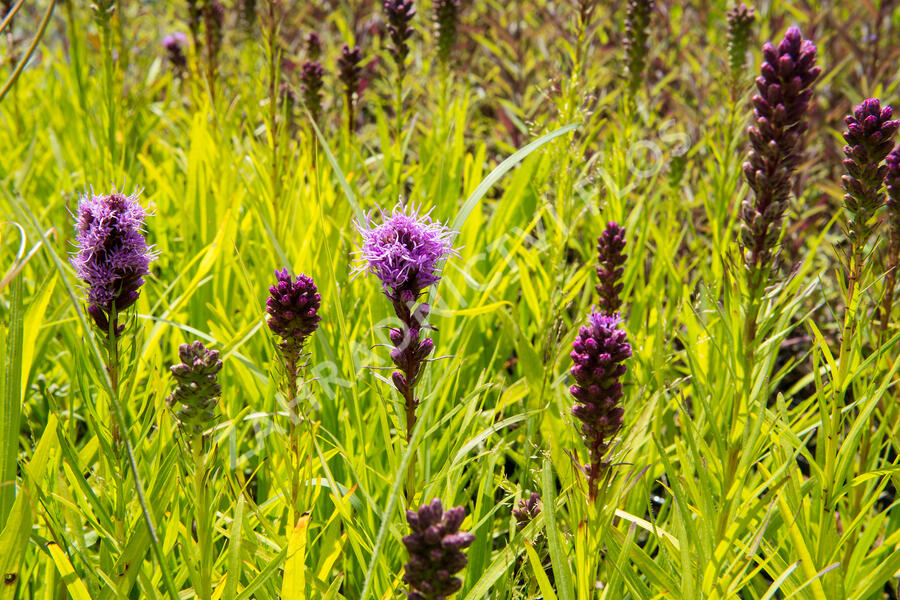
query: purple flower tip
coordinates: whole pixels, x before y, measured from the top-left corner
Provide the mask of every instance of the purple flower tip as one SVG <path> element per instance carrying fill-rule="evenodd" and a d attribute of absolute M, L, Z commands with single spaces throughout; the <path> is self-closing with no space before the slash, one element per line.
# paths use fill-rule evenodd
<path fill-rule="evenodd" d="M 288 269 L 275 270 L 276 283 L 269 288 L 270 296 L 266 301 L 269 328 L 282 339 L 279 347 L 288 363 L 295 363 L 299 360 L 305 340 L 317 329 L 320 318 L 318 311 L 321 299 L 314 282 L 312 278 L 304 274 L 297 275 L 296 280 L 292 278 Z"/>
<path fill-rule="evenodd" d="M 452 247 L 452 238 L 457 234 L 441 223 L 431 219 L 428 213 L 420 215 L 412 205 L 405 208 L 398 204 L 390 215 L 379 209 L 382 222 L 374 226 L 372 220 L 372 213 L 367 214 L 363 222 L 356 221 L 355 225 L 364 240 L 359 250 L 360 262 L 354 269 L 354 273 L 366 272 L 374 274 L 381 280 L 385 293 L 392 298 L 407 296 L 417 298 L 427 287 L 436 283 L 441 279 L 437 271 L 438 263 L 445 258 L 459 254 Z"/>

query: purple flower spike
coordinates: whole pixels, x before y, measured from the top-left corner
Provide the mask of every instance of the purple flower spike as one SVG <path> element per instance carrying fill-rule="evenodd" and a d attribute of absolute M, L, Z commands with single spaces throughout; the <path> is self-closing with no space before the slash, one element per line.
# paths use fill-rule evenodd
<path fill-rule="evenodd" d="M 318 61 L 321 55 L 322 45 L 322 41 L 319 35 L 315 31 L 310 31 L 304 40 L 307 57 L 309 61 Z"/>
<path fill-rule="evenodd" d="M 897 146 L 885 159 L 887 169 L 885 178 L 887 193 L 887 197 L 885 201 L 886 213 L 886 219 L 889 231 L 887 270 L 885 278 L 885 291 L 882 308 L 882 331 L 886 331 L 888 326 L 893 308 L 894 291 L 898 268 L 900 268 L 900 146 Z"/>
<path fill-rule="evenodd" d="M 312 116 L 314 121 L 318 121 L 321 113 L 322 101 L 322 93 L 324 70 L 320 63 L 314 60 L 309 60 L 302 63 L 300 77 L 303 99 L 306 106 Z"/>
<path fill-rule="evenodd" d="M 609 316 L 594 312 L 588 317 L 588 325 L 581 327 L 574 343 L 571 355 L 574 363 L 571 373 L 577 383 L 569 389 L 577 403 L 572 409 L 573 415 L 582 422 L 581 432 L 591 460 L 587 468 L 589 480 L 589 496 L 592 502 L 597 494 L 599 481 L 604 477 L 610 466 L 605 457 L 614 437 L 622 427 L 623 410 L 620 404 L 623 394 L 621 380 L 627 369 L 624 363 L 631 355 L 632 351 L 625 332 L 619 328 L 620 319 L 616 316 Z"/>
<path fill-rule="evenodd" d="M 444 225 L 431 219 L 428 212 L 420 216 L 415 208 L 409 205 L 408 212 L 399 203 L 390 215 L 379 209 L 382 221 L 379 225 L 372 225 L 372 213 L 367 214 L 364 222 L 355 222 L 356 227 L 364 239 L 359 252 L 363 263 L 355 268 L 356 273 L 366 271 L 375 275 L 381 280 L 385 292 L 393 301 L 414 302 L 428 286 L 436 284 L 441 278 L 436 269 L 440 261 L 457 253 L 452 247 L 451 239 L 457 234 Z"/>
<path fill-rule="evenodd" d="M 764 44 L 761 76 L 756 79 L 758 94 L 753 97 L 754 115 L 753 124 L 748 131 L 751 147 L 743 167 L 744 175 L 755 196 L 754 201 L 746 200 L 742 203 L 741 212 L 742 225 L 740 238 L 743 246 L 745 264 L 752 268 L 763 268 L 772 262 L 774 249 L 781 233 L 783 216 L 789 201 L 792 175 L 801 159 L 802 136 L 808 126 L 804 119 L 812 94 L 811 86 L 821 72 L 815 64 L 817 48 L 810 40 L 804 40 L 798 27 L 790 27 L 777 48 L 770 43 Z"/>
<path fill-rule="evenodd" d="M 622 303 L 620 296 L 623 286 L 620 281 L 624 271 L 623 266 L 627 256 L 624 252 L 626 242 L 625 229 L 614 222 L 609 222 L 603 233 L 598 239 L 598 263 L 596 270 L 599 282 L 596 286 L 597 291 L 600 297 L 599 304 L 602 313 L 610 316 L 618 311 Z"/>
<path fill-rule="evenodd" d="M 412 0 L 385 0 L 383 6 L 388 22 L 387 28 L 392 44 L 388 49 L 402 75 L 406 67 L 405 62 L 409 52 L 408 41 L 414 30 L 409 26 L 417 11 Z"/>
<path fill-rule="evenodd" d="M 516 530 L 524 529 L 541 511 L 541 503 L 540 494 L 536 492 L 532 492 L 528 499 L 521 499 L 518 504 L 518 508 L 511 511 L 516 521 Z"/>
<path fill-rule="evenodd" d="M 121 335 L 125 325 L 119 325 L 117 314 L 133 305 L 138 298 L 150 263 L 154 258 L 145 240 L 142 229 L 147 212 L 138 202 L 138 193 L 128 196 L 115 192 L 107 196 L 84 195 L 79 200 L 76 224 L 76 237 L 78 253 L 70 260 L 77 274 L 87 285 L 88 312 L 100 330 L 108 334 L 112 315 L 114 335 Z"/>
<path fill-rule="evenodd" d="M 456 507 L 444 511 L 440 500 L 436 498 L 429 504 L 422 505 L 417 512 L 411 510 L 407 511 L 407 520 L 412 533 L 404 537 L 402 541 L 409 554 L 409 560 L 404 569 L 403 581 L 409 585 L 408 600 L 443 600 L 460 589 L 462 581 L 454 575 L 463 569 L 468 561 L 462 550 L 471 545 L 475 538 L 473 533 L 458 531 L 465 515 L 463 507 Z"/>
<path fill-rule="evenodd" d="M 337 61 L 339 78 L 344 85 L 345 104 L 347 111 L 347 123 L 348 133 L 355 131 L 356 125 L 355 109 L 361 93 L 361 83 L 362 67 L 361 63 L 363 58 L 360 48 L 356 45 L 351 49 L 348 44 L 344 44 L 341 49 L 341 54 Z"/>
<path fill-rule="evenodd" d="M 171 372 L 177 384 L 175 389 L 166 400 L 168 406 L 175 410 L 174 416 L 184 428 L 198 433 L 207 428 L 215 416 L 214 408 L 221 390 L 218 380 L 218 374 L 223 365 L 217 350 L 209 349 L 198 340 L 190 344 L 181 344 L 179 354 L 182 363 L 171 366 Z"/>
<path fill-rule="evenodd" d="M 848 230 L 852 243 L 863 246 L 874 229 L 872 220 L 876 212 L 881 206 L 884 198 L 881 189 L 889 168 L 883 162 L 893 148 L 893 139 L 900 122 L 891 119 L 893 110 L 889 105 L 882 108 L 878 99 L 871 98 L 854 108 L 854 114 L 846 117 L 847 130 L 842 134 L 847 144 L 842 148 L 846 157 L 843 162 L 847 172 L 842 179 L 845 206 L 851 215 Z"/>
<path fill-rule="evenodd" d="M 898 146 L 886 157 L 885 161 L 887 168 L 885 179 L 887 186 L 887 198 L 885 202 L 887 213 L 887 220 L 892 233 L 891 238 L 898 246 L 900 250 L 900 146 Z"/>
<path fill-rule="evenodd" d="M 282 271 L 275 270 L 277 282 L 269 288 L 270 296 L 267 300 L 268 326 L 281 340 L 279 347 L 287 364 L 296 376 L 296 369 L 305 343 L 308 337 L 317 329 L 321 317 L 317 314 L 320 306 L 320 296 L 312 278 L 304 274 L 299 274 L 294 281 L 285 267 Z"/>

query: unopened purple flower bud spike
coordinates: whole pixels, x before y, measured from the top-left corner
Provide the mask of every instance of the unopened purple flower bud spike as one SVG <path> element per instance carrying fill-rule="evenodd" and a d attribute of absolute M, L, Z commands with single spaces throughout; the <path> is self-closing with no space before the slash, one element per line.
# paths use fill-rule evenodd
<path fill-rule="evenodd" d="M 588 316 L 588 325 L 581 327 L 574 343 L 571 355 L 574 365 L 570 371 L 576 383 L 569 390 L 577 402 L 571 412 L 582 422 L 581 433 L 590 457 L 590 462 L 587 466 L 589 499 L 593 502 L 597 495 L 599 486 L 608 471 L 610 464 L 606 456 L 615 436 L 623 425 L 623 410 L 621 403 L 623 392 L 621 380 L 627 369 L 625 362 L 632 354 L 626 333 L 618 327 L 621 319 L 594 312 Z"/>
<path fill-rule="evenodd" d="M 753 271 L 753 288 L 761 284 L 762 273 L 771 265 L 778 240 L 781 234 L 783 217 L 790 197 L 792 175 L 801 159 L 802 137 L 808 126 L 805 119 L 812 95 L 812 85 L 820 73 L 820 68 L 815 65 L 817 48 L 810 40 L 804 40 L 798 27 L 790 27 L 777 47 L 770 43 L 764 44 L 761 74 L 756 80 L 758 94 L 752 98 L 754 109 L 753 123 L 748 131 L 751 147 L 742 171 L 755 197 L 743 201 L 740 214 L 742 221 L 740 236 L 746 266 Z"/>
<path fill-rule="evenodd" d="M 179 355 L 182 362 L 171 367 L 171 372 L 177 384 L 174 390 L 166 400 L 167 405 L 173 409 L 175 418 L 184 429 L 192 433 L 201 433 L 210 426 L 215 416 L 214 408 L 221 390 L 218 380 L 218 374 L 223 365 L 218 351 L 209 349 L 200 342 L 196 341 L 192 344 L 182 344 L 179 350 Z"/>
<path fill-rule="evenodd" d="M 623 288 L 621 281 L 624 270 L 623 266 L 627 256 L 624 252 L 626 242 L 625 229 L 614 222 L 610 222 L 598 240 L 598 262 L 596 270 L 599 283 L 595 286 L 600 297 L 598 304 L 603 314 L 610 316 L 616 313 L 620 309 L 622 302 L 620 295 Z"/>
<path fill-rule="evenodd" d="M 460 589 L 463 582 L 456 576 L 466 565 L 468 560 L 463 550 L 471 545 L 475 538 L 473 534 L 458 530 L 465 516 L 463 507 L 456 507 L 444 511 L 440 500 L 436 498 L 430 503 L 420 506 L 419 511 L 407 510 L 407 520 L 412 533 L 402 539 L 410 559 L 404 567 L 403 581 L 410 587 L 407 593 L 408 600 L 443 600 Z"/>

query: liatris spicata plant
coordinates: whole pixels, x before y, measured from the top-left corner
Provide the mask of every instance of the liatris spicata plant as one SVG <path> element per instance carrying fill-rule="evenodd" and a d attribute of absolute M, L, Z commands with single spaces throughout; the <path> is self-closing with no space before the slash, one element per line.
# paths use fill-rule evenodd
<path fill-rule="evenodd" d="M 528 499 L 520 499 L 518 503 L 518 508 L 512 510 L 512 514 L 516 521 L 516 530 L 524 529 L 541 511 L 540 493 L 532 492 Z"/>
<path fill-rule="evenodd" d="M 178 350 L 181 363 L 171 366 L 172 375 L 176 382 L 176 387 L 166 400 L 167 405 L 172 409 L 175 418 L 184 431 L 190 434 L 201 433 L 211 424 L 215 416 L 214 408 L 221 390 L 218 380 L 218 374 L 223 365 L 218 350 L 206 348 L 199 340 L 189 344 L 182 344 Z"/>
<path fill-rule="evenodd" d="M 289 435 L 293 465 L 293 475 L 291 493 L 291 510 L 295 508 L 299 490 L 300 454 L 300 445 L 298 437 L 299 413 L 297 407 L 298 401 L 298 377 L 305 364 L 300 362 L 304 359 L 303 349 L 310 335 L 317 329 L 321 318 L 318 314 L 321 300 L 314 282 L 312 278 L 302 273 L 293 278 L 285 267 L 282 271 L 275 270 L 276 283 L 269 288 L 270 296 L 266 302 L 268 317 L 268 326 L 281 340 L 278 345 L 282 363 L 284 391 L 288 407 L 289 421 Z"/>
<path fill-rule="evenodd" d="M 392 43 L 387 47 L 398 69 L 398 79 L 402 80 L 405 74 L 406 62 L 409 52 L 408 41 L 414 31 L 410 25 L 411 21 L 416 14 L 416 9 L 412 0 L 385 0 L 383 6 L 388 21 L 387 30 Z"/>
<path fill-rule="evenodd" d="M 281 340 L 278 345 L 285 373 L 290 399 L 291 407 L 294 412 L 297 395 L 297 378 L 302 367 L 303 349 L 308 338 L 317 328 L 320 321 L 318 313 L 321 299 L 314 282 L 312 278 L 301 273 L 293 280 L 288 270 L 284 267 L 281 271 L 275 270 L 276 283 L 269 288 L 270 296 L 266 302 L 268 317 L 268 326 Z M 292 416 L 297 416 L 295 411 Z"/>
<path fill-rule="evenodd" d="M 314 121 L 318 121 L 321 113 L 324 70 L 320 63 L 315 60 L 308 60 L 303 63 L 301 67 L 300 79 L 302 95 L 305 106 L 309 111 Z"/>
<path fill-rule="evenodd" d="M 655 6 L 654 0 L 628 0 L 626 8 L 625 29 L 625 35 L 624 42 L 629 85 L 632 95 L 637 90 L 643 77 L 646 63 L 646 58 L 649 52 L 649 30 L 650 18 Z"/>
<path fill-rule="evenodd" d="M 846 157 L 843 162 L 848 173 L 842 177 L 842 186 L 845 192 L 844 203 L 848 215 L 846 229 L 851 246 L 846 268 L 847 276 L 845 306 L 837 383 L 841 386 L 848 371 L 850 360 L 851 346 L 856 319 L 858 289 L 862 281 L 866 262 L 865 247 L 875 227 L 874 215 L 882 206 L 884 197 L 881 189 L 890 167 L 882 163 L 892 150 L 894 136 L 900 124 L 897 120 L 891 120 L 892 109 L 889 105 L 882 108 L 879 99 L 871 98 L 865 100 L 854 109 L 854 113 L 845 119 L 848 129 L 842 134 L 847 144 L 842 148 Z"/>
<path fill-rule="evenodd" d="M 406 210 L 399 203 L 389 215 L 380 210 L 382 224 L 372 225 L 372 213 L 366 215 L 364 222 L 356 222 L 356 226 L 363 239 L 359 252 L 361 263 L 354 268 L 355 273 L 368 272 L 379 278 L 385 294 L 391 302 L 401 326 L 389 329 L 389 338 L 394 347 L 390 357 L 398 369 L 392 373 L 392 383 L 405 400 L 407 442 L 411 439 L 416 419 L 416 409 L 419 403 L 415 390 L 424 369 L 426 359 L 433 349 L 433 341 L 421 333 L 431 308 L 425 303 L 415 305 L 426 288 L 439 282 L 438 266 L 442 260 L 456 254 L 450 241 L 457 234 L 444 225 L 431 219 L 428 213 L 420 215 L 412 205 Z M 411 460 L 408 481 L 408 500 L 412 502 L 415 463 Z"/>
<path fill-rule="evenodd" d="M 742 225 L 740 237 L 744 250 L 744 263 L 753 273 L 754 287 L 764 284 L 765 271 L 772 263 L 773 253 L 781 233 L 783 216 L 789 201 L 792 175 L 801 159 L 802 136 L 808 126 L 804 120 L 812 94 L 811 86 L 820 73 L 820 68 L 815 65 L 817 47 L 809 40 L 804 40 L 798 27 L 790 27 L 777 48 L 770 43 L 764 44 L 761 74 L 756 80 L 758 92 L 752 99 L 754 110 L 753 124 L 748 131 L 751 147 L 743 167 L 745 177 L 754 194 L 754 200 L 747 199 L 742 203 L 741 212 Z"/>
<path fill-rule="evenodd" d="M 598 262 L 596 270 L 599 283 L 595 286 L 600 298 L 598 303 L 602 314 L 611 316 L 618 311 L 622 303 L 620 296 L 623 286 L 621 280 L 624 270 L 623 266 L 627 256 L 624 252 L 626 241 L 624 228 L 614 222 L 608 222 L 603 234 L 597 240 Z"/>
<path fill-rule="evenodd" d="M 450 61 L 451 53 L 456 40 L 458 23 L 460 8 L 460 0 L 433 0 L 433 18 L 434 28 L 437 38 L 438 58 L 443 65 L 447 65 Z"/>
<path fill-rule="evenodd" d="M 217 379 L 223 365 L 217 350 L 208 348 L 198 340 L 190 344 L 182 344 L 179 349 L 179 356 L 182 362 L 171 367 L 172 375 L 176 382 L 176 387 L 166 400 L 182 430 L 190 439 L 195 517 L 195 526 L 198 562 L 194 587 L 200 600 L 210 600 L 212 593 L 212 540 L 213 526 L 209 518 L 208 493 L 208 474 L 206 458 L 204 451 L 205 431 L 211 424 L 215 416 L 214 408 L 221 390 Z"/>
<path fill-rule="evenodd" d="M 161 44 L 166 51 L 168 60 L 172 66 L 175 74 L 182 75 L 187 69 L 187 58 L 184 52 L 184 48 L 188 42 L 187 35 L 180 31 L 164 36 Z"/>
<path fill-rule="evenodd" d="M 462 581 L 456 576 L 469 562 L 463 551 L 475 541 L 475 535 L 459 530 L 465 516 L 464 507 L 455 507 L 444 511 L 440 499 L 436 498 L 431 503 L 422 505 L 418 511 L 407 510 L 407 522 L 413 532 L 402 539 L 410 558 L 404 567 L 403 582 L 409 585 L 408 600 L 441 600 L 461 589 Z"/>
<path fill-rule="evenodd" d="M 891 119 L 892 109 L 889 105 L 882 108 L 878 99 L 871 98 L 864 101 L 854 109 L 854 113 L 845 119 L 848 128 L 843 135 L 846 142 L 843 151 L 846 157 L 843 162 L 848 173 L 842 177 L 842 186 L 845 192 L 844 199 L 845 208 L 849 212 L 848 235 L 853 246 L 861 250 L 874 230 L 873 216 L 882 207 L 884 196 L 881 189 L 889 168 L 883 162 L 893 148 L 893 139 L 900 122 Z"/>
<path fill-rule="evenodd" d="M 752 26 L 756 18 L 754 8 L 742 3 L 727 11 L 729 67 L 733 93 L 737 87 L 737 83 L 741 79 L 746 62 L 746 58 L 750 35 Z"/>
<path fill-rule="evenodd" d="M 98 328 L 114 339 L 124 331 L 124 325 L 117 322 L 121 312 L 133 305 L 138 298 L 150 263 L 154 257 L 147 244 L 142 231 L 147 211 L 139 204 L 137 191 L 129 197 L 114 190 L 112 194 L 104 196 L 84 195 L 79 200 L 76 222 L 76 237 L 78 253 L 70 260 L 77 274 L 86 284 L 88 312 Z"/>
<path fill-rule="evenodd" d="M 571 355 L 574 363 L 571 373 L 576 383 L 569 389 L 577 403 L 572 410 L 573 415 L 582 422 L 581 429 L 582 436 L 589 453 L 590 462 L 586 467 L 590 502 L 594 501 L 597 495 L 600 482 L 604 480 L 609 470 L 610 464 L 606 456 L 615 436 L 623 425 L 623 410 L 621 403 L 623 392 L 621 380 L 627 369 L 625 361 L 633 354 L 626 334 L 619 326 L 621 319 L 592 311 L 588 318 L 588 325 L 581 327 L 574 343 Z"/>
<path fill-rule="evenodd" d="M 337 62 L 339 73 L 339 78 L 344 86 L 345 103 L 347 111 L 347 128 L 348 134 L 352 134 L 355 129 L 355 110 L 362 68 L 361 64 L 362 54 L 359 47 L 355 45 L 352 49 L 345 43 L 341 49 L 341 54 Z"/>
<path fill-rule="evenodd" d="M 887 197 L 885 201 L 886 213 L 886 219 L 889 232 L 887 252 L 888 256 L 885 280 L 885 292 L 883 297 L 881 330 L 883 335 L 887 330 L 893 308 L 894 291 L 897 275 L 897 270 L 900 265 L 900 146 L 897 146 L 885 159 L 887 169 L 885 178 L 887 191 Z"/>

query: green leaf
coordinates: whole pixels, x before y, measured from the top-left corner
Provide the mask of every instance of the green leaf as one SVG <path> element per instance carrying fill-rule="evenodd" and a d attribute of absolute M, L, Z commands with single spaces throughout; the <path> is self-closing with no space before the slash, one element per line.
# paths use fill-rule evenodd
<path fill-rule="evenodd" d="M 572 577 L 568 558 L 564 550 L 557 525 L 556 484 L 550 459 L 544 459 L 542 471 L 542 496 L 543 514 L 545 514 L 545 527 L 554 576 L 557 584 L 560 600 L 574 600 L 574 593 Z"/>

